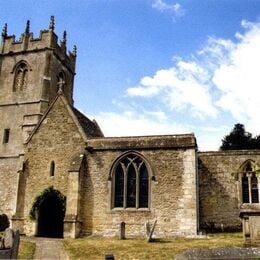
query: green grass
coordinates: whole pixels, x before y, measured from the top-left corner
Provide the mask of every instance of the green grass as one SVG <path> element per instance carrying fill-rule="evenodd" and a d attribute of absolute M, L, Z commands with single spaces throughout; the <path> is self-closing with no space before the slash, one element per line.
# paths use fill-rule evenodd
<path fill-rule="evenodd" d="M 191 248 L 206 248 L 229 247 L 243 247 L 243 240 L 242 233 L 220 233 L 216 234 L 210 234 L 207 238 L 193 239 L 158 239 L 151 243 L 147 243 L 146 240 L 138 239 L 133 239 L 119 240 L 115 238 L 97 238 L 91 237 L 73 240 L 64 240 L 64 246 L 68 253 L 71 259 L 104 259 L 105 254 L 113 254 L 117 260 L 120 259 L 168 259 L 173 259 L 173 257 L 179 253 Z"/>
<path fill-rule="evenodd" d="M 36 247 L 35 243 L 34 243 L 27 241 L 20 240 L 19 250 L 18 255 L 18 259 L 33 259 L 33 256 L 35 251 L 35 247 Z"/>

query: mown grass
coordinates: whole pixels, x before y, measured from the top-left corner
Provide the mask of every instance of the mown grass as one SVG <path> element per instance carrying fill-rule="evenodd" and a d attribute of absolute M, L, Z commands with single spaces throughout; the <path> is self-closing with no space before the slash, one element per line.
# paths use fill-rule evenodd
<path fill-rule="evenodd" d="M 31 242 L 27 241 L 20 240 L 19 250 L 18 255 L 18 259 L 33 259 L 34 251 L 35 253 L 36 244 Z"/>
<path fill-rule="evenodd" d="M 115 238 L 97 238 L 91 237 L 73 240 L 64 240 L 64 246 L 68 253 L 71 259 L 104 259 L 105 254 L 113 254 L 117 260 L 120 259 L 168 259 L 172 259 L 179 253 L 191 248 L 207 248 L 230 247 L 243 247 L 243 240 L 242 233 L 220 233 L 216 234 L 209 234 L 206 238 L 192 239 L 158 239 L 151 243 L 147 243 L 146 240 L 136 239 L 119 240 Z"/>

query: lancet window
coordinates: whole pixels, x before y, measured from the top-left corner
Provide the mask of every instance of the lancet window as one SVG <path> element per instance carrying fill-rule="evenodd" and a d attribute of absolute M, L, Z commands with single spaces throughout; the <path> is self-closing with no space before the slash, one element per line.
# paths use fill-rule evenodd
<path fill-rule="evenodd" d="M 147 164 L 141 157 L 135 154 L 131 153 L 126 155 L 118 160 L 114 169 L 113 176 L 113 208 L 149 208 L 149 185 L 150 187 L 149 178 L 149 173 L 148 169 Z"/>
<path fill-rule="evenodd" d="M 258 178 L 252 161 L 248 161 L 243 168 L 242 176 L 241 180 L 242 184 L 242 202 L 245 203 L 259 203 L 259 195 Z"/>
<path fill-rule="evenodd" d="M 52 178 L 55 174 L 55 163 L 53 160 L 50 165 L 50 175 Z"/>

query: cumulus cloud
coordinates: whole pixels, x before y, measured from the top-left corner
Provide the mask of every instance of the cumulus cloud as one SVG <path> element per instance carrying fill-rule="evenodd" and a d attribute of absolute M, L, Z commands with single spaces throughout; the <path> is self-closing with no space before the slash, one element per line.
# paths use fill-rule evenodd
<path fill-rule="evenodd" d="M 206 118 L 215 118 L 221 116 L 224 112 L 228 112 L 235 120 L 245 123 L 251 131 L 259 133 L 260 118 L 257 113 L 260 109 L 260 24 L 245 21 L 241 21 L 244 32 L 235 33 L 235 40 L 225 39 L 218 39 L 213 37 L 209 37 L 204 47 L 187 60 L 180 58 L 176 59 L 175 66 L 167 69 L 159 70 L 152 76 L 146 76 L 141 79 L 138 85 L 127 89 L 126 94 L 131 97 L 136 97 L 149 98 L 160 97 L 161 101 L 172 110 L 179 111 L 188 111 L 193 117 Z"/>
<path fill-rule="evenodd" d="M 195 132 L 200 150 L 216 150 L 220 146 L 221 140 L 232 128 L 231 122 L 239 122 L 246 125 L 247 130 L 255 134 L 260 134 L 260 118 L 258 114 L 260 106 L 260 24 L 246 21 L 241 21 L 242 32 L 235 32 L 233 40 L 209 37 L 202 48 L 188 58 L 175 57 L 173 67 L 160 69 L 152 75 L 142 77 L 137 85 L 127 89 L 125 98 L 120 105 L 120 112 L 101 112 L 93 116 L 99 123 L 106 136 L 121 136 L 167 134 L 173 134 Z M 155 1 L 159 5 L 163 1 Z"/>
<path fill-rule="evenodd" d="M 167 12 L 167 11 L 175 14 L 180 16 L 184 14 L 184 11 L 182 7 L 179 3 L 169 4 L 162 0 L 154 0 L 152 6 L 154 8 L 162 12 Z"/>
<path fill-rule="evenodd" d="M 157 71 L 154 76 L 142 78 L 139 86 L 134 87 L 127 89 L 126 93 L 130 96 L 152 97 L 160 94 L 166 105 L 172 110 L 177 110 L 179 111 L 189 109 L 192 114 L 196 117 L 202 118 L 206 115 L 217 117 L 217 109 L 213 106 L 209 90 L 210 90 L 210 86 L 208 85 L 209 75 L 206 69 L 193 62 L 179 61 L 174 68 Z"/>

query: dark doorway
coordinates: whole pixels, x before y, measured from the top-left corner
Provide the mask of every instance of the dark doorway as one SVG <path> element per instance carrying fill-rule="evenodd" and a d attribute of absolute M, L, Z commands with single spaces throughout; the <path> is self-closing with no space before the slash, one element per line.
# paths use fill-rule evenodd
<path fill-rule="evenodd" d="M 41 202 L 39 203 L 38 210 L 38 229 L 37 236 L 45 237 L 62 238 L 63 236 L 63 222 L 65 214 L 65 198 L 59 191 L 52 189 L 48 188 L 42 195 L 41 198 Z"/>

